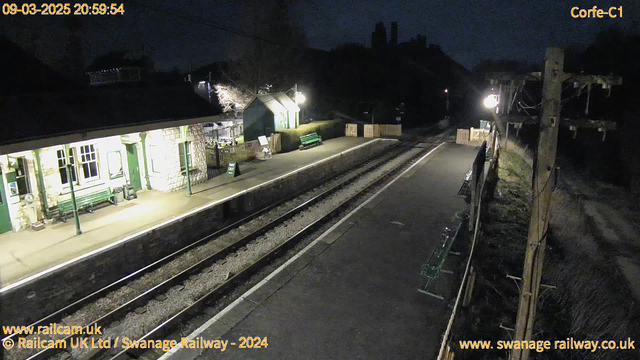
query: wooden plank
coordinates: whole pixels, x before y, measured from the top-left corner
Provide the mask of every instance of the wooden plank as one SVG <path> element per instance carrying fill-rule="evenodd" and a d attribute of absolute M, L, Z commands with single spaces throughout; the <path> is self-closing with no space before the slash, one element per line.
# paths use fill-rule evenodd
<path fill-rule="evenodd" d="M 465 145 L 469 143 L 470 135 L 470 133 L 468 129 L 457 129 L 456 139 L 456 143 Z"/>
<path fill-rule="evenodd" d="M 357 137 L 357 124 L 350 123 L 346 123 L 348 124 L 345 124 L 345 136 L 350 137 Z"/>

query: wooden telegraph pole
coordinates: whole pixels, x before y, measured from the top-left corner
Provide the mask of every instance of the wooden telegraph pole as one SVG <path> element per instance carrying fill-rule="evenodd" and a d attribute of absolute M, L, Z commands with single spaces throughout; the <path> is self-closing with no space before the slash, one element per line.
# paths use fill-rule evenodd
<path fill-rule="evenodd" d="M 522 286 L 516 324 L 514 341 L 531 340 L 541 279 L 547 231 L 549 222 L 549 213 L 552 182 L 551 177 L 555 164 L 561 103 L 561 88 L 564 78 L 563 70 L 564 54 L 561 48 L 551 47 L 546 50 L 545 68 L 543 75 L 543 92 L 540 122 L 540 129 L 533 178 L 533 197 L 531 215 L 522 281 Z M 525 360 L 529 358 L 529 350 L 524 349 L 519 350 L 513 349 L 510 360 Z"/>

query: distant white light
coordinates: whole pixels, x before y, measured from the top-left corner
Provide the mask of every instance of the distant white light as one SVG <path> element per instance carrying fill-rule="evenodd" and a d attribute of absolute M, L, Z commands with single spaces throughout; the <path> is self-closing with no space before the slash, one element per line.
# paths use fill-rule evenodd
<path fill-rule="evenodd" d="M 205 81 L 200 81 L 199 84 L 205 84 Z"/>
<path fill-rule="evenodd" d="M 444 93 L 448 93 L 448 89 L 446 89 L 445 88 Z"/>
<path fill-rule="evenodd" d="M 484 106 L 487 108 L 493 108 L 497 106 L 498 104 L 498 96 L 496 95 L 490 94 L 492 95 L 488 95 L 486 99 L 483 102 Z"/>
<path fill-rule="evenodd" d="M 297 104 L 301 104 L 305 102 L 306 101 L 306 97 L 300 92 L 297 92 L 295 96 L 295 101 Z"/>

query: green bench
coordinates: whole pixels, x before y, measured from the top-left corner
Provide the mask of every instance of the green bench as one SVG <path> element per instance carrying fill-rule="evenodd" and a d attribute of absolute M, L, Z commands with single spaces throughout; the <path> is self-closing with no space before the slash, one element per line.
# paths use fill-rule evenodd
<path fill-rule="evenodd" d="M 89 213 L 93 212 L 93 205 L 96 204 L 107 201 L 114 203 L 114 196 L 109 187 L 105 189 L 84 195 L 76 196 L 76 205 L 78 210 L 83 209 Z M 73 204 L 71 199 L 58 202 L 58 206 L 59 218 L 64 222 L 66 222 L 66 215 L 73 212 Z"/>
<path fill-rule="evenodd" d="M 441 300 L 445 298 L 437 292 L 437 283 L 441 273 L 454 274 L 451 271 L 442 269 L 442 268 L 449 253 L 451 253 L 451 247 L 458 234 L 462 227 L 462 222 L 453 235 L 450 229 L 446 228 L 442 234 L 436 247 L 431 254 L 427 262 L 422 265 L 420 275 L 427 279 L 424 287 L 418 289 L 418 291 L 427 295 L 432 296 Z"/>
<path fill-rule="evenodd" d="M 300 140 L 301 144 L 299 148 L 302 150 L 302 149 L 314 146 L 321 143 L 322 139 L 317 133 L 313 132 L 314 133 L 307 134 L 300 137 Z"/>

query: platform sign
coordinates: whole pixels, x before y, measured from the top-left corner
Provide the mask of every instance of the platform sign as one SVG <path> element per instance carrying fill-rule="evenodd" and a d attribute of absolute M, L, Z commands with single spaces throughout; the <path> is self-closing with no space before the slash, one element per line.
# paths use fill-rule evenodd
<path fill-rule="evenodd" d="M 227 169 L 227 175 L 231 177 L 235 177 L 240 175 L 240 171 L 239 164 L 238 164 L 235 162 L 230 162 Z"/>

